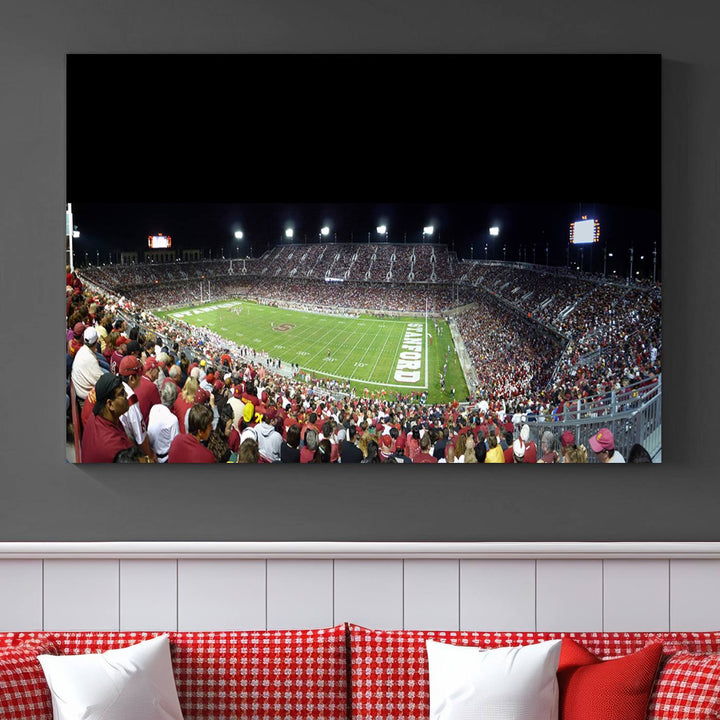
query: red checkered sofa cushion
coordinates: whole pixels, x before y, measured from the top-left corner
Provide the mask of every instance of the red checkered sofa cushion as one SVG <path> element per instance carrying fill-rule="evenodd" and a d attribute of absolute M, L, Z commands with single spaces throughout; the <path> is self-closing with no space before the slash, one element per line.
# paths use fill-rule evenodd
<path fill-rule="evenodd" d="M 623 656 L 636 652 L 651 642 L 664 642 L 669 653 L 675 649 L 700 649 L 704 653 L 720 653 L 720 633 L 673 633 L 659 635 L 654 633 L 542 632 L 514 632 L 375 630 L 350 624 L 351 699 L 352 717 L 358 720 L 425 720 L 429 715 L 429 675 L 425 642 L 429 639 L 444 643 L 492 648 L 532 644 L 566 636 L 572 638 L 595 655 L 604 659 Z M 682 714 L 677 711 L 682 703 L 705 706 L 712 702 L 708 693 L 699 690 L 701 682 L 693 674 L 699 666 L 667 660 L 664 671 L 656 681 L 654 689 L 657 711 L 649 720 L 666 720 L 670 719 L 698 720 L 717 716 L 698 714 Z M 689 691 L 684 695 L 678 695 L 678 684 Z M 668 696 L 674 698 L 672 706 L 667 701 Z M 710 656 L 716 663 L 720 656 Z"/>
<path fill-rule="evenodd" d="M 7 643 L 0 644 L 0 719 L 5 720 L 27 720 L 31 718 L 46 718 L 52 720 L 52 703 L 51 694 L 41 666 L 37 659 L 38 654 L 58 654 L 59 650 L 53 638 L 49 634 L 39 633 L 32 638 L 9 637 Z"/>
<path fill-rule="evenodd" d="M 650 642 L 662 642 L 665 653 L 649 705 L 648 720 L 673 720 L 677 718 L 684 720 L 715 720 L 720 717 L 720 633 L 675 632 L 653 634 Z"/>
<path fill-rule="evenodd" d="M 680 651 L 666 657 L 662 662 L 659 675 L 651 695 L 647 720 L 715 720 L 720 717 L 720 654 L 695 654 Z"/>
<path fill-rule="evenodd" d="M 345 625 L 332 628 L 312 630 L 270 631 L 185 632 L 169 633 L 174 674 L 184 720 L 288 720 L 293 719 L 346 720 L 348 698 Z M 96 653 L 128 646 L 161 634 L 142 632 L 58 632 L 52 634 L 62 654 Z M 0 633 L 0 647 L 35 637 L 35 633 Z M 34 720 L 53 720 L 51 714 L 32 716 Z"/>

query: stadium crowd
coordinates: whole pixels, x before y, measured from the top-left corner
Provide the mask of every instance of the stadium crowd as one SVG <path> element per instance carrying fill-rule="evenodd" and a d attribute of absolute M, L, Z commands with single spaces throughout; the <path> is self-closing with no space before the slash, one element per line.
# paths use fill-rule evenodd
<path fill-rule="evenodd" d="M 253 261 L 254 270 L 273 268 L 273 278 L 237 273 L 240 261 L 221 261 L 92 268 L 82 276 L 67 272 L 67 376 L 77 398 L 82 462 L 139 461 L 176 462 L 488 462 L 586 462 L 589 449 L 600 462 L 623 462 L 607 427 L 579 444 L 569 431 L 530 439 L 532 419 L 568 419 L 583 404 L 638 382 L 654 383 L 661 370 L 661 309 L 659 289 L 634 287 L 547 270 L 460 262 L 439 246 L 366 246 L 362 267 L 374 277 L 374 264 L 447 278 L 452 270 L 463 284 L 326 283 L 292 276 L 297 267 L 350 268 L 357 262 L 344 246 L 282 246 Z M 258 349 L 238 345 L 207 330 L 157 318 L 148 308 L 198 302 L 201 282 L 209 282 L 202 300 L 247 297 L 289 306 L 422 312 L 445 313 L 457 305 L 473 305 L 457 316 L 458 327 L 477 373 L 488 385 L 478 387 L 468 403 L 426 404 L 416 397 L 354 396 L 343 382 L 311 377 Z"/>

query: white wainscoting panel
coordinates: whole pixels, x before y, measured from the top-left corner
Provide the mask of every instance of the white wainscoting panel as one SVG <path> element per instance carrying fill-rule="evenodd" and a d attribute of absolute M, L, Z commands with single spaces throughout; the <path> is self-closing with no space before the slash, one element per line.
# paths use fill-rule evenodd
<path fill-rule="evenodd" d="M 537 631 L 603 631 L 603 571 L 602 560 L 537 560 Z"/>
<path fill-rule="evenodd" d="M 178 619 L 177 586 L 177 560 L 120 560 L 120 630 L 125 631 L 147 630 L 170 631 L 177 630 Z"/>
<path fill-rule="evenodd" d="M 266 560 L 233 560 L 211 559 L 206 560 L 182 559 L 178 561 L 178 631 L 239 630 L 266 629 Z"/>
<path fill-rule="evenodd" d="M 325 627 L 347 621 L 373 628 L 475 629 L 493 631 L 720 631 L 720 543 L 505 543 L 0 543 L 0 626 L 0 632 L 44 630 L 203 630 Z"/>
<path fill-rule="evenodd" d="M 534 631 L 536 624 L 536 562 L 532 560 L 460 560 L 460 630 L 515 631 Z"/>
<path fill-rule="evenodd" d="M 333 560 L 283 560 L 267 560 L 267 629 L 279 629 L 316 628 L 329 627 L 335 624 L 333 614 Z"/>
<path fill-rule="evenodd" d="M 71 631 L 97 630 L 114 631 L 119 630 L 119 560 L 91 560 L 51 559 L 44 562 L 44 630 Z"/>
<path fill-rule="evenodd" d="M 0 627 L 0 631 L 11 631 L 24 630 L 31 631 L 43 629 L 43 560 L 16 560 L 0 560 Z"/>
<path fill-rule="evenodd" d="M 689 631 L 701 629 L 720 629 L 720 560 L 710 560 L 686 559 L 688 560 L 670 560 L 670 630 L 675 631 Z"/>
<path fill-rule="evenodd" d="M 669 560 L 604 560 L 604 630 L 609 632 L 648 631 L 668 631 L 670 622 L 668 590 L 669 584 Z"/>
<path fill-rule="evenodd" d="M 415 560 L 404 560 L 404 629 L 459 630 L 459 560 Z"/>
<path fill-rule="evenodd" d="M 335 560 L 335 622 L 347 621 L 370 628 L 385 629 L 403 629 L 403 560 L 384 559 L 382 560 Z"/>

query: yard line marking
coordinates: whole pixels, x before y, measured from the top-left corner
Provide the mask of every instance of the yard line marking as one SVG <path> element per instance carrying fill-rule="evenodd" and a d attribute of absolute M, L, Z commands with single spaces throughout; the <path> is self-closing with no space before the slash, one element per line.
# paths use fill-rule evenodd
<path fill-rule="evenodd" d="M 310 358 L 309 362 L 311 362 L 317 357 L 323 354 L 323 352 L 326 352 L 326 349 L 323 347 L 314 355 Z M 323 333 L 318 340 L 321 340 L 324 336 L 332 334 L 338 329 L 334 328 L 331 328 Z"/>
<path fill-rule="evenodd" d="M 337 367 L 338 371 L 347 360 L 352 357 L 352 354 L 357 346 L 364 340 L 368 333 L 361 333 L 358 340 L 339 364 Z M 309 363 L 313 361 L 316 356 L 322 354 L 322 351 L 321 351 L 308 360 Z M 355 333 L 351 331 L 348 335 L 348 340 L 350 340 Z M 346 343 L 345 339 L 339 347 L 344 347 Z"/>
<path fill-rule="evenodd" d="M 370 372 L 370 376 L 374 378 L 374 372 L 385 348 L 390 337 L 389 333 L 386 333 L 385 341 L 377 356 L 375 363 L 372 368 Z"/>
<path fill-rule="evenodd" d="M 361 362 L 364 355 L 357 359 L 353 359 L 353 353 L 355 349 L 367 336 L 372 333 L 364 332 L 360 334 L 358 342 L 352 347 L 350 351 L 337 368 L 339 372 L 342 367 L 348 360 L 352 360 L 355 362 Z M 378 335 L 376 333 L 375 337 Z"/>
<path fill-rule="evenodd" d="M 372 349 L 374 341 L 376 340 L 381 333 L 378 330 L 373 337 L 371 342 L 369 342 L 363 355 L 356 361 L 359 362 L 363 361 L 366 356 L 371 349 Z"/>

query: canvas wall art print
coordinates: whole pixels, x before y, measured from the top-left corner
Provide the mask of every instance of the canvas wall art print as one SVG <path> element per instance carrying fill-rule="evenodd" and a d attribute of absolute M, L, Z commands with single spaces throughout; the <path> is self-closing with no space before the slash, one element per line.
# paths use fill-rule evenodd
<path fill-rule="evenodd" d="M 326 64 L 334 62 L 352 78 L 349 88 L 328 90 L 334 106 L 315 112 L 311 93 L 296 96 L 292 113 L 267 88 L 247 87 L 250 102 L 222 130 L 229 153 L 199 160 L 194 151 L 212 137 L 213 124 L 206 115 L 204 129 L 175 146 L 170 157 L 193 155 L 190 167 L 214 174 L 204 186 L 191 172 L 189 194 L 173 171 L 138 153 L 119 190 L 112 179 L 97 179 L 115 189 L 108 194 L 69 174 L 65 248 L 67 411 L 67 461 L 82 463 L 112 462 L 262 464 L 361 464 L 529 464 L 661 462 L 662 455 L 662 263 L 659 194 L 659 108 L 643 99 L 641 125 L 617 124 L 611 142 L 596 135 L 611 100 L 624 111 L 633 94 L 624 84 L 569 92 L 556 57 L 545 69 L 546 86 L 524 91 L 517 72 L 530 74 L 530 59 L 471 56 L 458 59 L 394 57 L 302 56 L 293 60 L 322 85 Z M 380 111 L 367 108 L 369 75 L 382 65 L 417 88 L 431 63 L 446 71 L 461 68 L 469 79 L 504 66 L 503 80 L 521 89 L 500 96 L 501 116 L 518 118 L 545 164 L 522 152 L 515 127 L 471 116 L 471 98 L 441 99 L 416 122 L 410 95 L 403 92 Z M 134 135 L 148 151 L 172 129 L 179 107 L 144 108 L 141 92 Z M 68 146 L 69 165 L 96 162 L 84 115 L 70 103 Z M 68 63 L 68 85 L 74 98 L 109 60 L 82 56 Z M 650 100 L 659 98 L 659 61 L 622 60 L 646 80 Z M 264 58 L 235 56 L 225 69 L 260 68 Z M 537 128 L 567 141 L 548 149 Z M 472 95 L 478 88 L 454 81 L 452 89 Z M 603 68 L 612 75 L 619 59 L 612 57 Z M 226 166 L 240 144 L 237 168 Z M 287 72 L 288 57 L 271 65 Z M 187 58 L 164 57 L 180 68 Z M 606 145 L 618 154 L 602 158 Z M 275 125 L 247 118 L 278 119 Z M 603 71 L 602 57 L 590 69 Z"/>

